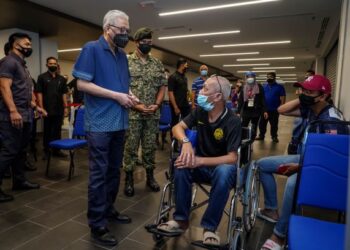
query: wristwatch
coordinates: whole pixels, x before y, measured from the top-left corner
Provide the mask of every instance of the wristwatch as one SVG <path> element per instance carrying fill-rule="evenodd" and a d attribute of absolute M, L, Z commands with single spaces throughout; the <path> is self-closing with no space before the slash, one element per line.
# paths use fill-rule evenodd
<path fill-rule="evenodd" d="M 190 142 L 189 138 L 188 137 L 184 137 L 182 140 L 182 143 L 186 143 Z"/>

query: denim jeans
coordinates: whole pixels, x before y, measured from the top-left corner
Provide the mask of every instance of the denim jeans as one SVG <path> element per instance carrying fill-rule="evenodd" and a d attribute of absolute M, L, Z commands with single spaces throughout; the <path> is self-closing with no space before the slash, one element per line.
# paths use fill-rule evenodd
<path fill-rule="evenodd" d="M 221 220 L 223 212 L 231 190 L 235 187 L 236 179 L 236 166 L 234 165 L 223 164 L 215 167 L 204 167 L 192 169 L 187 168 L 183 169 L 175 169 L 175 176 L 174 180 L 175 184 L 175 192 L 176 210 L 173 216 L 175 220 L 182 221 L 189 221 L 192 193 L 192 182 L 201 183 L 211 183 L 211 189 L 209 197 L 209 204 L 202 218 L 201 225 L 204 229 L 212 231 L 216 230 Z"/>
<path fill-rule="evenodd" d="M 292 163 L 299 163 L 300 155 L 283 155 L 279 156 L 275 156 L 267 157 L 261 159 L 256 162 L 259 168 L 260 177 L 260 181 L 264 190 L 264 203 L 266 209 L 278 209 L 277 198 L 276 183 L 275 179 L 273 175 L 281 164 Z M 288 178 L 285 189 L 283 199 L 282 210 L 280 218 L 275 227 L 274 232 L 277 236 L 281 237 L 285 237 L 288 229 L 289 218 L 291 214 L 293 203 L 294 192 L 296 181 L 297 173 Z"/>
<path fill-rule="evenodd" d="M 93 228 L 100 227 L 105 227 L 107 224 L 107 215 L 114 210 L 113 204 L 115 202 L 119 187 L 120 177 L 120 168 L 122 164 L 124 141 L 125 131 L 117 131 L 115 132 L 87 132 L 87 137 L 89 149 L 89 169 L 90 173 L 89 177 L 88 194 L 88 211 L 87 213 L 89 226 Z"/>

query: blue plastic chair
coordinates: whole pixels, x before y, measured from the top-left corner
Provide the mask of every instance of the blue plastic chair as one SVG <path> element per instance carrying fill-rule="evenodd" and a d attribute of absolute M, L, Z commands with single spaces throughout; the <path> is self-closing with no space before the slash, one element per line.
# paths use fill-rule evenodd
<path fill-rule="evenodd" d="M 170 105 L 166 103 L 163 103 L 161 109 L 159 124 L 159 131 L 161 132 L 162 136 L 161 135 L 162 139 L 161 149 L 163 150 L 164 148 L 165 139 L 167 132 L 171 130 L 171 122 L 172 118 L 171 114 Z"/>
<path fill-rule="evenodd" d="M 46 175 L 48 177 L 49 168 L 50 164 L 51 156 L 51 151 L 52 149 L 63 150 L 67 150 L 69 151 L 70 159 L 70 164 L 69 169 L 68 180 L 70 180 L 75 171 L 74 158 L 75 150 L 86 146 L 87 144 L 87 140 L 83 139 L 74 139 L 76 138 L 85 137 L 84 124 L 84 113 L 85 111 L 83 107 L 80 107 L 77 111 L 77 112 L 74 124 L 74 128 L 72 138 L 63 139 L 52 141 L 48 144 L 50 148 L 47 162 Z"/>
<path fill-rule="evenodd" d="M 306 141 L 303 157 L 300 178 L 296 200 L 297 210 L 298 212 L 301 206 L 309 206 L 329 209 L 341 212 L 346 212 L 349 152 L 349 135 L 313 134 L 309 134 Z M 299 215 L 291 215 L 289 226 L 288 244 L 290 250 L 327 250 L 340 250 L 344 249 L 345 243 L 345 224 L 330 222 Z"/>

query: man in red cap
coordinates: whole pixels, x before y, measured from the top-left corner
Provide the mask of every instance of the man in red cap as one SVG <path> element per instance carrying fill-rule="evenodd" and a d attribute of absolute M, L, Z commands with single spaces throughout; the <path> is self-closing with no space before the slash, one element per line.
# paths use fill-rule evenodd
<path fill-rule="evenodd" d="M 276 224 L 274 228 L 272 236 L 268 239 L 262 247 L 263 250 L 270 249 L 276 250 L 281 249 L 286 237 L 289 221 L 292 210 L 294 193 L 299 166 L 300 154 L 295 155 L 286 155 L 267 157 L 261 159 L 257 161 L 260 172 L 260 178 L 264 191 L 264 209 L 259 209 L 258 216 L 263 219 Z M 282 105 L 278 109 L 278 113 L 289 116 L 300 116 L 306 119 L 308 124 L 313 121 L 317 120 L 330 121 L 336 121 L 343 120 L 343 116 L 339 110 L 330 104 L 331 92 L 331 83 L 326 77 L 319 75 L 315 75 L 307 78 L 304 82 L 295 85 L 302 88 L 302 92 L 298 98 Z M 281 174 L 289 176 L 285 188 L 283 200 L 281 217 L 278 215 L 277 194 L 277 189 L 275 180 L 273 174 Z M 338 134 L 348 134 L 348 129 L 338 125 L 332 124 L 326 124 L 320 128 L 314 128 L 309 131 L 312 132 Z"/>

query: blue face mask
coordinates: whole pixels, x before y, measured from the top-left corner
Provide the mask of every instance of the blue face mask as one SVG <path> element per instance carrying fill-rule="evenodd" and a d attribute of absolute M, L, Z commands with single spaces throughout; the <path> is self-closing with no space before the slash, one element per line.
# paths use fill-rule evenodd
<path fill-rule="evenodd" d="M 197 102 L 200 107 L 201 107 L 206 111 L 211 111 L 214 107 L 214 105 L 213 104 L 208 102 L 208 96 L 207 96 L 200 94 L 199 94 L 197 98 Z"/>
<path fill-rule="evenodd" d="M 207 70 L 201 70 L 200 74 L 201 72 L 201 76 L 207 76 L 208 72 Z"/>

